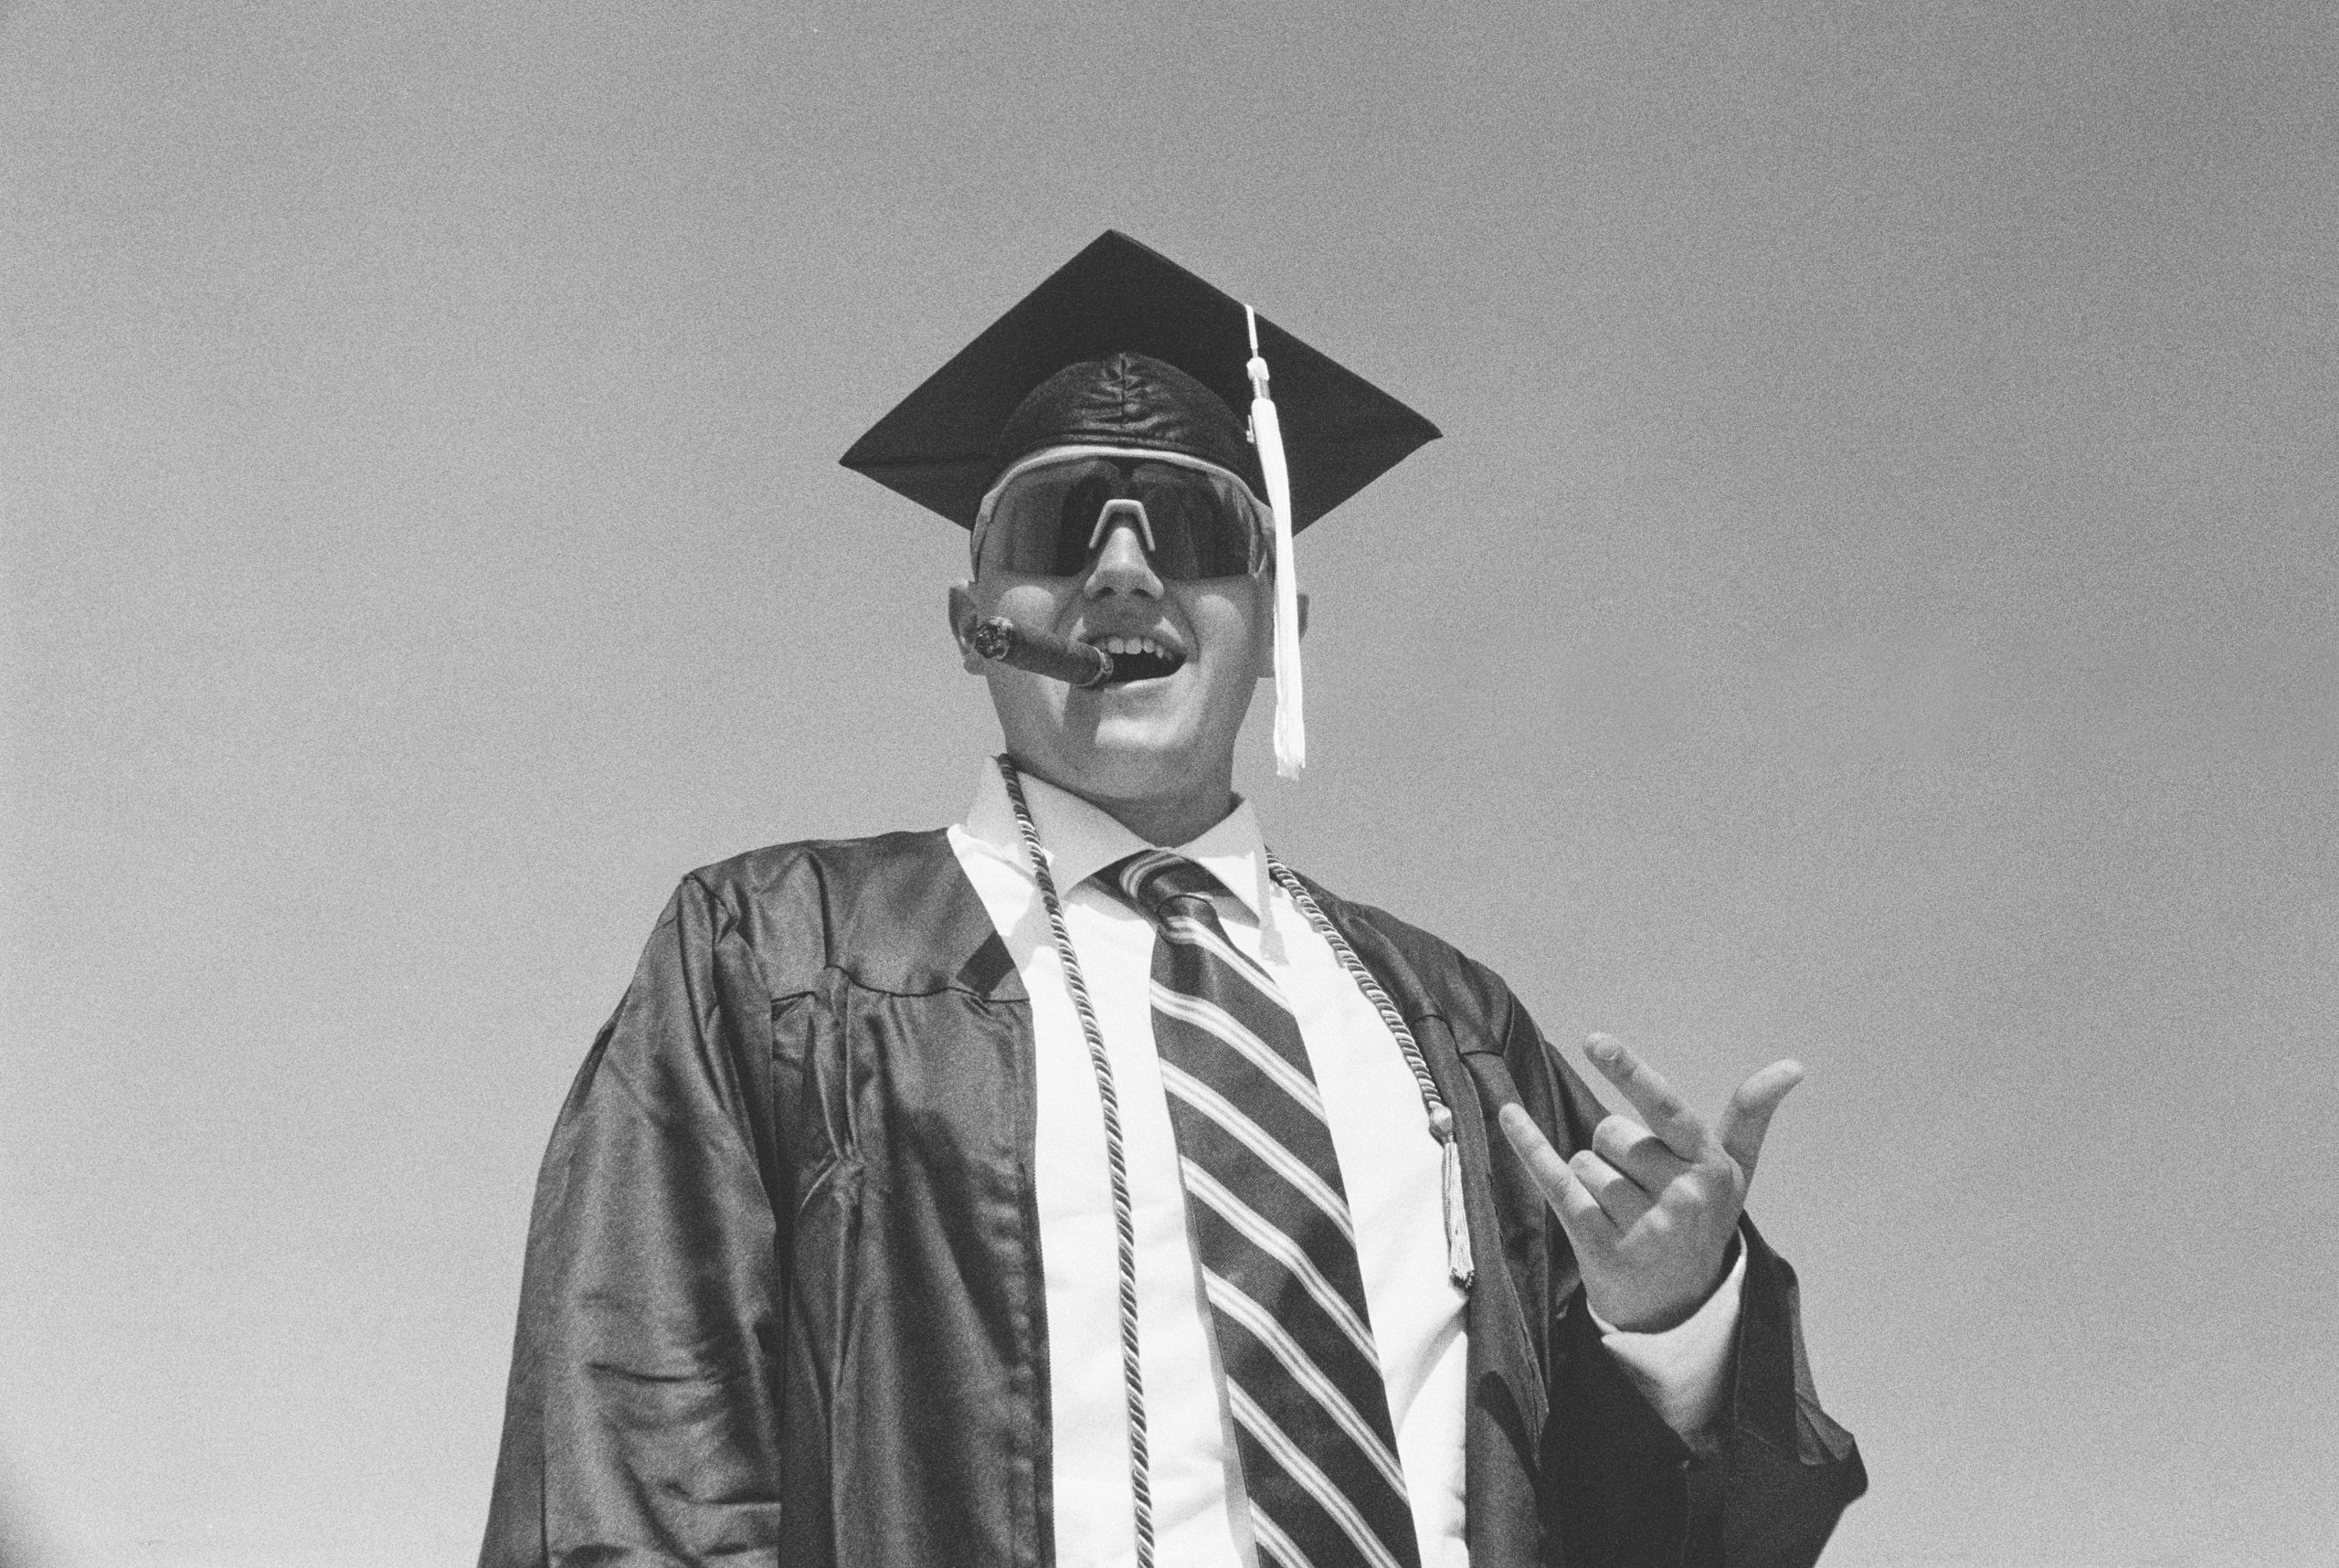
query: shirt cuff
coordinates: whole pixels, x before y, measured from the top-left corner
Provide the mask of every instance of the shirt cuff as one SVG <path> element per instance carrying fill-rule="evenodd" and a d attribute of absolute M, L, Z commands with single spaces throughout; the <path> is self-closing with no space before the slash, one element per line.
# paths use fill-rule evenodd
<path fill-rule="evenodd" d="M 1726 1389 L 1731 1348 L 1739 1315 L 1746 1254 L 1741 1245 L 1731 1267 L 1706 1302 L 1684 1322 L 1660 1332 L 1633 1332 L 1617 1329 L 1593 1311 L 1591 1317 L 1603 1334 L 1603 1344 L 1670 1428 L 1686 1439 L 1706 1429 L 1718 1413 Z"/>

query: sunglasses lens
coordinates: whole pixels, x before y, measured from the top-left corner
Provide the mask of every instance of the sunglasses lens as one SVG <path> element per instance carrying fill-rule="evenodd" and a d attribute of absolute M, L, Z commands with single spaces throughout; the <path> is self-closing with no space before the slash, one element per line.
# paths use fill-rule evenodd
<path fill-rule="evenodd" d="M 1253 526 L 1249 511 L 1236 497 L 1223 493 L 1225 482 L 1192 471 L 1165 470 L 1156 466 L 1150 474 L 1141 475 L 1134 487 L 1145 507 L 1156 538 L 1154 563 L 1157 574 L 1169 580 L 1190 580 L 1236 576 L 1249 571 Z"/>
<path fill-rule="evenodd" d="M 1113 499 L 1117 487 L 1112 473 L 1082 475 L 1062 491 L 1062 499 L 1043 508 L 1042 531 L 1047 536 L 1048 576 L 1074 576 L 1083 570 L 1095 521 L 1106 502 Z"/>
<path fill-rule="evenodd" d="M 1238 486 L 1212 473 L 1159 462 L 1125 462 L 1099 458 L 1036 469 L 1013 480 L 994 503 L 983 549 L 982 567 L 1029 576 L 1074 577 L 1085 569 L 1097 521 L 1108 500 L 1133 499 L 1143 506 L 1153 540 L 1151 566 L 1164 580 L 1182 581 L 1244 575 L 1251 569 L 1254 527 L 1253 507 Z"/>
<path fill-rule="evenodd" d="M 1011 482 L 994 504 L 983 547 L 982 568 L 1025 576 L 1066 577 L 1076 575 L 1085 564 L 1088 535 L 1095 516 L 1117 485 L 1117 476 L 1106 465 L 1077 463 L 1031 471 Z"/>

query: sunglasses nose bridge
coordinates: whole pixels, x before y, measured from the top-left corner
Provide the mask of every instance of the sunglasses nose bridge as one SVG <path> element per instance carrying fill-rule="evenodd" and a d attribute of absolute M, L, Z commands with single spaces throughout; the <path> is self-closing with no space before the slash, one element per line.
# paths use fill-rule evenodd
<path fill-rule="evenodd" d="M 1130 497 L 1117 497 L 1106 500 L 1100 509 L 1087 543 L 1086 550 L 1092 556 L 1110 533 L 1117 518 L 1126 517 L 1132 520 L 1137 529 L 1145 553 L 1149 556 L 1157 553 L 1157 545 L 1143 502 Z"/>

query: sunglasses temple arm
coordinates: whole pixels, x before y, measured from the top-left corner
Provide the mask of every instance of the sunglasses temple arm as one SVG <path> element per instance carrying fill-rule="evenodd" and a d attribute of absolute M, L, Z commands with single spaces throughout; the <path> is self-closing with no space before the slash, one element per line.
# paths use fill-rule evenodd
<path fill-rule="evenodd" d="M 1002 615 L 971 621 L 962 631 L 970 646 L 985 659 L 1085 689 L 1101 687 L 1112 678 L 1114 665 L 1110 655 L 1101 649 L 1021 626 Z"/>

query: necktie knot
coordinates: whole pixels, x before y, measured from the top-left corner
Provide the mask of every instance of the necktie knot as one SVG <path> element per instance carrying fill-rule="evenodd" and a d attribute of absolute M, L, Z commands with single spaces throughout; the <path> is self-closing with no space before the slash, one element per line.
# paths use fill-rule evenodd
<path fill-rule="evenodd" d="M 1211 897 L 1224 889 L 1220 880 L 1198 863 L 1169 851 L 1152 850 L 1134 854 L 1105 869 L 1098 877 L 1106 886 L 1140 911 L 1158 920 L 1172 913 L 1180 901 L 1200 898 L 1206 910 Z"/>

